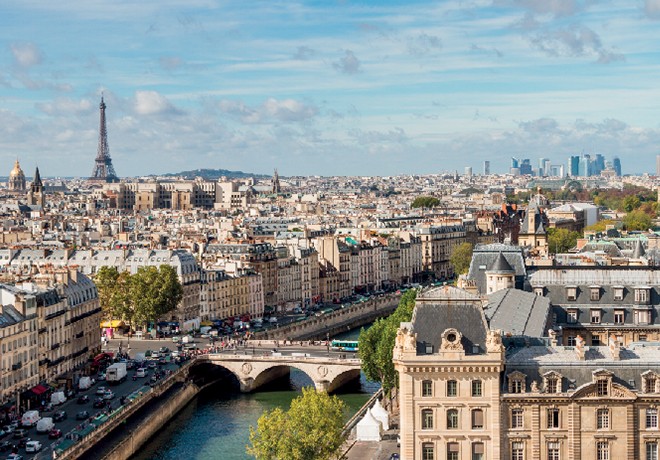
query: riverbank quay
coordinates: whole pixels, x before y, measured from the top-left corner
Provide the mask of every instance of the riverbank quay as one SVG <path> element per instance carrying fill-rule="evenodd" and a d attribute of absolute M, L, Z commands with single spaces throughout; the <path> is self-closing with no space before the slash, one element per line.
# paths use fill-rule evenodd
<path fill-rule="evenodd" d="M 126 399 L 125 403 L 113 411 L 96 416 L 90 420 L 84 421 L 75 429 L 65 435 L 62 440 L 52 445 L 52 455 L 54 459 L 61 460 L 75 459 L 83 457 L 86 452 L 98 444 L 112 431 L 126 423 L 128 419 L 139 412 L 153 400 L 160 399 L 175 383 L 184 384 L 190 367 L 195 361 L 191 360 L 186 362 L 178 369 L 162 380 L 150 386 L 144 386 L 135 391 Z"/>
<path fill-rule="evenodd" d="M 390 315 L 397 307 L 401 298 L 402 294 L 390 293 L 385 295 L 371 298 L 363 302 L 318 315 L 312 316 L 297 322 L 253 334 L 254 339 L 320 340 L 321 340 L 373 322 L 377 319 Z"/>

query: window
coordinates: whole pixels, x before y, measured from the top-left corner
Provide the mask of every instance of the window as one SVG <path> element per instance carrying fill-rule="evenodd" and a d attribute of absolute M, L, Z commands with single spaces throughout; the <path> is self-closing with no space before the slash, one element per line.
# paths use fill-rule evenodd
<path fill-rule="evenodd" d="M 547 410 L 547 429 L 553 429 L 560 428 L 560 410 L 557 408 L 551 408 Z"/>
<path fill-rule="evenodd" d="M 635 289 L 635 302 L 642 303 L 646 303 L 648 300 L 648 289 L 644 288 L 639 288 Z"/>
<path fill-rule="evenodd" d="M 550 460 L 560 460 L 560 443 L 558 442 L 549 442 L 547 445 L 547 459 Z"/>
<path fill-rule="evenodd" d="M 649 324 L 651 319 L 651 313 L 650 311 L 642 310 L 636 310 L 634 311 L 634 315 L 635 323 L 638 324 L 643 324 L 641 325 Z"/>
<path fill-rule="evenodd" d="M 608 391 L 609 383 L 607 379 L 598 379 L 596 383 L 597 391 L 597 395 L 600 396 L 606 396 L 608 395 Z"/>
<path fill-rule="evenodd" d="M 596 334 L 593 334 L 592 337 L 592 346 L 599 346 L 601 345 L 600 336 Z"/>
<path fill-rule="evenodd" d="M 645 335 L 641 335 L 640 333 L 638 341 L 642 342 L 646 342 L 647 340 L 647 336 Z"/>
<path fill-rule="evenodd" d="M 447 412 L 447 429 L 457 429 L 459 426 L 458 410 L 456 409 L 449 409 Z"/>
<path fill-rule="evenodd" d="M 422 460 L 434 460 L 434 447 L 432 443 L 423 443 L 422 446 Z"/>
<path fill-rule="evenodd" d="M 524 410 L 520 408 L 516 408 L 511 410 L 511 427 L 512 429 L 516 429 L 523 428 L 524 426 Z"/>
<path fill-rule="evenodd" d="M 591 323 L 594 324 L 599 324 L 601 321 L 601 311 L 598 309 L 593 309 L 595 310 L 591 310 Z"/>
<path fill-rule="evenodd" d="M 471 383 L 471 392 L 473 397 L 478 397 L 482 396 L 482 381 L 480 380 L 473 380 Z"/>
<path fill-rule="evenodd" d="M 447 381 L 447 396 L 450 397 L 456 397 L 457 395 L 457 381 L 453 380 L 449 380 L 451 381 Z"/>
<path fill-rule="evenodd" d="M 515 379 L 510 382 L 510 392 L 513 393 L 522 393 L 523 391 L 523 381 L 520 379 Z"/>
<path fill-rule="evenodd" d="M 511 445 L 511 460 L 524 460 L 524 443 L 522 442 L 513 442 Z"/>
<path fill-rule="evenodd" d="M 432 409 L 424 409 L 421 411 L 421 415 L 422 429 L 433 429 L 433 413 Z"/>
<path fill-rule="evenodd" d="M 656 384 L 657 380 L 655 376 L 656 375 L 648 375 L 644 380 L 644 393 L 655 393 L 656 391 Z"/>
<path fill-rule="evenodd" d="M 484 413 L 482 409 L 474 409 L 471 413 L 472 425 L 472 429 L 482 429 L 484 426 Z"/>
<path fill-rule="evenodd" d="M 459 444 L 454 442 L 447 444 L 447 460 L 459 460 Z"/>
<path fill-rule="evenodd" d="M 600 287 L 591 287 L 590 290 L 590 300 L 593 301 L 598 301 L 600 298 Z"/>
<path fill-rule="evenodd" d="M 597 410 L 597 429 L 609 429 L 609 409 L 603 408 Z"/>
<path fill-rule="evenodd" d="M 624 296 L 624 288 L 622 287 L 614 287 L 614 300 L 617 301 L 622 301 Z"/>
<path fill-rule="evenodd" d="M 484 447 L 484 443 L 478 442 L 476 442 L 472 444 L 472 460 L 483 460 L 484 458 L 485 449 Z"/>
<path fill-rule="evenodd" d="M 646 428 L 649 429 L 657 429 L 658 427 L 658 413 L 656 408 L 650 408 L 646 409 Z"/>
<path fill-rule="evenodd" d="M 658 443 L 656 442 L 649 442 L 647 443 L 646 444 L 646 459 L 644 460 L 658 460 Z"/>
<path fill-rule="evenodd" d="M 567 345 L 570 346 L 575 346 L 576 344 L 576 336 L 572 335 L 569 335 L 567 338 Z"/>
<path fill-rule="evenodd" d="M 426 380 L 422 381 L 422 397 L 429 397 L 433 396 L 433 392 L 432 390 L 433 386 L 433 382 L 429 380 Z"/>
<path fill-rule="evenodd" d="M 550 393 L 554 394 L 560 392 L 559 378 L 555 374 L 545 378 L 545 389 L 546 393 Z"/>
<path fill-rule="evenodd" d="M 605 441 L 601 441 L 597 442 L 597 460 L 608 460 L 610 459 L 609 450 L 609 443 Z"/>
<path fill-rule="evenodd" d="M 578 311 L 576 310 L 569 310 L 567 313 L 567 322 L 573 324 L 573 323 L 577 323 L 578 313 Z"/>
<path fill-rule="evenodd" d="M 571 301 L 575 301 L 577 297 L 577 287 L 573 287 L 567 287 L 566 290 L 567 296 L 567 300 Z"/>
<path fill-rule="evenodd" d="M 616 310 L 614 314 L 614 323 L 617 324 L 623 324 L 624 322 L 624 311 L 620 310 Z"/>

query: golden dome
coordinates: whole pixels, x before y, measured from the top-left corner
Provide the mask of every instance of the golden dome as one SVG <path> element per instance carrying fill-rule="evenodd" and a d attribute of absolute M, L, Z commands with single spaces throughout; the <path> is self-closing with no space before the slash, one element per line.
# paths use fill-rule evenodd
<path fill-rule="evenodd" d="M 20 166 L 18 159 L 16 159 L 14 167 L 10 173 L 10 177 L 15 177 L 24 176 L 24 174 Z"/>

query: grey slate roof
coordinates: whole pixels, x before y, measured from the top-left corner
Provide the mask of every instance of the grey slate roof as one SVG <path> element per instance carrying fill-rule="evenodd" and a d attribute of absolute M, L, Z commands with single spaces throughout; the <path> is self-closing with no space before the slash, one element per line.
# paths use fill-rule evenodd
<path fill-rule="evenodd" d="M 524 289 L 527 273 L 524 262 L 523 249 L 517 246 L 496 243 L 484 245 L 479 244 L 475 246 L 467 278 L 471 280 L 475 281 L 477 288 L 480 293 L 486 293 L 486 276 L 485 272 L 493 265 L 501 253 L 508 263 L 515 271 L 515 287 L 518 289 Z"/>
<path fill-rule="evenodd" d="M 484 352 L 487 333 L 487 326 L 481 303 L 481 299 L 461 289 L 451 286 L 442 286 L 422 293 L 418 296 L 412 318 L 413 330 L 417 335 L 417 346 L 418 354 L 424 354 L 427 345 L 432 345 L 434 354 L 440 349 L 442 333 L 449 328 L 454 328 L 462 334 L 462 344 L 467 354 L 473 354 L 473 346 L 479 345 L 480 353 Z"/>
<path fill-rule="evenodd" d="M 513 268 L 508 262 L 501 251 L 493 264 L 488 270 L 489 272 L 506 273 L 515 273 L 515 270 Z"/>
<path fill-rule="evenodd" d="M 488 304 L 484 312 L 489 323 L 490 329 L 494 330 L 501 329 L 505 335 L 510 334 L 515 336 L 544 337 L 550 324 L 550 315 L 551 311 L 549 299 L 527 292 L 514 289 L 503 289 L 488 296 Z"/>

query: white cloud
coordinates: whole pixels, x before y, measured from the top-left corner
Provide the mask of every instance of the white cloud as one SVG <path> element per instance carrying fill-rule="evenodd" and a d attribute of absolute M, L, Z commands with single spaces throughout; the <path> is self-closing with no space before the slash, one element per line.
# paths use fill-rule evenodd
<path fill-rule="evenodd" d="M 39 48 L 34 43 L 26 42 L 24 43 L 14 43 L 10 45 L 10 48 L 16 65 L 22 68 L 29 68 L 42 63 L 42 54 Z"/>
<path fill-rule="evenodd" d="M 320 112 L 316 106 L 305 104 L 293 99 L 284 99 L 280 100 L 273 98 L 267 98 L 261 105 L 254 107 L 249 107 L 243 101 L 225 100 L 219 101 L 217 105 L 220 110 L 239 119 L 244 123 L 248 124 L 288 122 L 303 122 L 311 120 Z"/>
<path fill-rule="evenodd" d="M 574 24 L 566 27 L 554 28 L 544 28 L 529 38 L 530 44 L 535 48 L 550 56 L 557 57 L 564 56 L 573 57 L 596 56 L 597 62 L 606 64 L 615 61 L 620 61 L 625 59 L 624 55 L 616 52 L 603 46 L 600 36 L 593 30 L 587 26 Z"/>
<path fill-rule="evenodd" d="M 58 98 L 51 102 L 41 103 L 36 104 L 36 107 L 43 112 L 49 115 L 76 115 L 91 112 L 96 106 L 88 99 L 75 100 L 70 98 Z"/>
<path fill-rule="evenodd" d="M 134 103 L 134 108 L 137 114 L 144 115 L 174 114 L 178 114 L 179 110 L 172 105 L 166 97 L 155 91 L 136 91 Z"/>
<path fill-rule="evenodd" d="M 644 5 L 644 9 L 647 16 L 653 19 L 660 19 L 660 0 L 645 0 Z"/>

